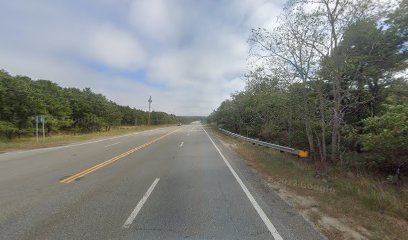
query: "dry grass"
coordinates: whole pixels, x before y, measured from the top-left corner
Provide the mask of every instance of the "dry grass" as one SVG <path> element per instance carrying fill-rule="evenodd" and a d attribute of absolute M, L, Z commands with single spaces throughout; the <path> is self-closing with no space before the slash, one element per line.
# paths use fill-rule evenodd
<path fill-rule="evenodd" d="M 407 186 L 398 189 L 394 186 L 378 180 L 371 176 L 358 176 L 352 173 L 337 170 L 329 173 L 330 177 L 324 179 L 315 177 L 315 168 L 308 160 L 302 159 L 235 139 L 220 133 L 216 133 L 226 145 L 232 148 L 246 161 L 248 165 L 254 168 L 265 177 L 278 194 L 299 210 L 301 214 L 310 220 L 330 239 L 408 239 L 408 190 Z"/>
<path fill-rule="evenodd" d="M 57 146 L 75 143 L 92 140 L 100 139 L 114 136 L 123 135 L 128 133 L 137 132 L 158 128 L 169 126 L 173 125 L 159 125 L 147 126 L 143 125 L 141 126 L 132 126 L 120 127 L 114 128 L 107 132 L 97 132 L 82 134 L 58 134 L 46 137 L 45 143 L 41 143 L 41 135 L 39 138 L 40 143 L 37 144 L 35 137 L 25 137 L 9 140 L 0 139 L 0 152 L 6 152 L 20 150 L 24 150 Z"/>

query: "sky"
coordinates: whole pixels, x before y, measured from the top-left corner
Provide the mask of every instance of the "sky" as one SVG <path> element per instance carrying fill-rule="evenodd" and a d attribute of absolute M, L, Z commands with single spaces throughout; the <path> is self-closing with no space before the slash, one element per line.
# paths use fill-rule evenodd
<path fill-rule="evenodd" d="M 53 81 L 64 87 L 90 88 L 95 92 L 100 93 L 119 104 L 146 110 L 148 106 L 148 97 L 152 96 L 152 109 L 180 115 L 208 115 L 225 99 L 233 92 L 244 89 L 245 83 L 242 77 L 248 70 L 247 63 L 249 48 L 247 41 L 252 28 L 273 26 L 282 8 L 284 0 L 207 0 L 203 1 L 191 0 L 88 0 L 84 1 L 42 0 L 34 1 L 0 0 L 1 11 L 0 18 L 0 67 L 13 75 L 26 75 L 34 79 L 44 79 Z"/>

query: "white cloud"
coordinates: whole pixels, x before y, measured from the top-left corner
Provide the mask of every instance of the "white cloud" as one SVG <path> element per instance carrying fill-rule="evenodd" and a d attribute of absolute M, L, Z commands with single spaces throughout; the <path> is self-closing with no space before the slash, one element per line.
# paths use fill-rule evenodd
<path fill-rule="evenodd" d="M 181 1 L 161 0 L 133 0 L 130 6 L 129 21 L 136 29 L 134 30 L 143 35 L 155 40 L 168 41 L 177 38 L 183 31 L 183 9 L 181 4 L 180 6 Z"/>
<path fill-rule="evenodd" d="M 244 89 L 245 82 L 240 78 L 246 70 L 248 49 L 247 39 L 252 27 L 272 26 L 281 7 L 282 1 L 256 0 L 191 1 L 185 0 L 104 0 L 103 4 L 95 0 L 81 2 L 45 0 L 34 4 L 23 4 L 16 1 L 2 2 L 2 13 L 0 17 L 0 30 L 2 34 L 0 41 L 0 67 L 14 74 L 23 74 L 36 78 L 48 79 L 66 87 L 90 87 L 94 90 L 121 104 L 141 108 L 146 108 L 148 96 L 153 95 L 153 109 L 185 115 L 207 115 L 233 92 Z M 141 74 L 133 76 L 128 72 Z"/>
<path fill-rule="evenodd" d="M 266 28 L 274 26 L 276 23 L 276 19 L 282 10 L 284 1 L 280 0 L 242 0 L 238 1 L 232 0 L 230 2 L 233 13 L 235 17 L 244 17 L 243 25 L 248 28 L 266 27 Z"/>
<path fill-rule="evenodd" d="M 173 49 L 163 53 L 152 59 L 147 69 L 152 80 L 162 82 L 179 87 L 186 84 L 196 83 L 204 86 L 210 84 L 216 84 L 220 81 L 226 81 L 230 78 L 244 73 L 246 66 L 246 57 L 248 53 L 248 47 L 246 43 L 246 39 L 237 34 L 221 29 L 213 32 L 208 36 L 204 36 L 192 44 L 181 49 Z"/>
<path fill-rule="evenodd" d="M 86 42 L 83 50 L 87 56 L 101 63 L 113 68 L 126 69 L 138 69 L 142 67 L 146 59 L 145 52 L 142 46 L 136 38 L 127 32 L 114 27 L 108 24 L 106 24 L 91 30 L 88 34 Z"/>

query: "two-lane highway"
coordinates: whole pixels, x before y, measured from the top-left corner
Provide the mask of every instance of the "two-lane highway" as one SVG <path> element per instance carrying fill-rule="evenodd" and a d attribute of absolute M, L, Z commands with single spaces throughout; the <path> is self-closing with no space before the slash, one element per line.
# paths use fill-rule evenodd
<path fill-rule="evenodd" d="M 4 154 L 0 155 L 0 239 L 200 239 L 323 239 L 315 229 L 272 191 L 233 153 L 223 146 L 216 137 L 207 132 L 199 123 L 185 126 L 165 128 L 92 142 L 61 147 Z"/>

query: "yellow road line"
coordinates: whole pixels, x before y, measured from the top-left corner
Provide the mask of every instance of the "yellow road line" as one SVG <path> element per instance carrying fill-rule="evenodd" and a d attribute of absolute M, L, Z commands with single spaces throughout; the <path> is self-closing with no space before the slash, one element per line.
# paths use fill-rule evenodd
<path fill-rule="evenodd" d="M 87 169 L 71 176 L 61 180 L 60 183 L 70 183 L 76 180 L 93 172 L 123 158 L 124 157 L 129 155 L 130 154 L 140 150 L 160 140 L 177 131 L 181 129 L 176 130 L 168 133 L 157 138 L 153 140 L 143 144 L 119 155 L 105 161 Z"/>

